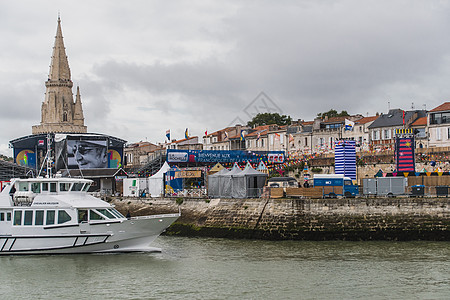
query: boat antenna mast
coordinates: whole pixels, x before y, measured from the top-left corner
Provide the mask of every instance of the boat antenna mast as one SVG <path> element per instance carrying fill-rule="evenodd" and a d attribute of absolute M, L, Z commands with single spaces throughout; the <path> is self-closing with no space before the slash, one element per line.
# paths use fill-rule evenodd
<path fill-rule="evenodd" d="M 41 164 L 41 168 L 38 175 L 40 177 L 43 170 L 44 165 L 46 165 L 46 176 L 47 178 L 51 178 L 52 176 L 52 167 L 53 159 L 51 155 L 51 142 L 52 142 L 50 134 L 47 134 L 47 150 L 46 154 L 44 158 L 44 162 Z"/>

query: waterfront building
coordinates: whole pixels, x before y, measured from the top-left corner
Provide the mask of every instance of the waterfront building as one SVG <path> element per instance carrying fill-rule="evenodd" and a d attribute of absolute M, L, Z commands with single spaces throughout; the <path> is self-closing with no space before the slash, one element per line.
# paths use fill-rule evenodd
<path fill-rule="evenodd" d="M 370 142 L 369 131 L 368 127 L 378 118 L 378 115 L 374 116 L 364 117 L 355 121 L 355 124 L 351 130 L 345 130 L 345 128 L 341 128 L 342 132 L 342 138 L 349 140 L 355 140 L 356 144 L 356 151 L 358 152 L 363 151 L 367 151 L 371 148 L 369 146 Z"/>
<path fill-rule="evenodd" d="M 372 124 L 368 126 L 369 132 L 370 141 L 370 145 L 373 150 L 393 150 L 395 145 L 395 133 L 397 129 L 406 129 L 410 128 L 413 123 L 420 118 L 426 117 L 426 111 L 424 110 L 404 111 L 400 109 L 392 109 L 386 114 L 381 114 Z"/>
<path fill-rule="evenodd" d="M 268 134 L 270 125 L 264 125 L 262 126 L 258 126 L 252 129 L 252 131 L 247 134 L 246 139 L 246 149 L 252 151 L 268 151 L 269 144 L 268 141 Z"/>
<path fill-rule="evenodd" d="M 203 136 L 203 150 L 241 150 L 245 149 L 245 141 L 241 139 L 241 133 L 245 137 L 249 132 L 250 127 L 237 124 L 237 125 L 230 127 L 225 128 Z"/>
<path fill-rule="evenodd" d="M 154 143 L 140 141 L 140 142 L 129 144 L 124 148 L 124 161 L 125 161 L 124 165 L 126 169 L 138 167 L 148 162 L 149 153 L 153 153 L 157 150 L 163 149 L 163 146 L 152 144 Z"/>
<path fill-rule="evenodd" d="M 429 137 L 429 147 L 446 147 L 450 146 L 450 102 L 446 102 L 429 111 L 427 123 L 428 127 Z"/>
<path fill-rule="evenodd" d="M 428 148 L 429 144 L 428 139 L 428 130 L 427 121 L 428 117 L 426 116 L 418 119 L 411 124 L 411 128 L 413 132 L 415 135 L 415 140 L 416 148 Z"/>

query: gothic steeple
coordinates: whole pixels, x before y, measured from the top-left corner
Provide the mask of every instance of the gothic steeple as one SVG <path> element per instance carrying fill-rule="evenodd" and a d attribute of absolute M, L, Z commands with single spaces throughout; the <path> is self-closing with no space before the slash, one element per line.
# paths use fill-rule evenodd
<path fill-rule="evenodd" d="M 60 19 L 58 16 L 58 23 L 57 28 L 51 61 L 48 84 L 52 84 L 51 83 L 55 84 L 56 82 L 60 83 L 64 83 L 66 84 L 70 83 L 70 87 L 72 87 L 71 76 L 68 60 L 65 49 L 64 45 Z"/>
<path fill-rule="evenodd" d="M 82 107 L 80 91 L 79 86 L 77 86 L 77 91 L 75 103 L 74 107 L 74 111 L 73 118 L 74 124 L 79 125 L 83 125 L 84 123 L 84 117 Z"/>
<path fill-rule="evenodd" d="M 87 133 L 87 128 L 84 124 L 84 119 L 79 88 L 77 92 L 76 102 L 73 101 L 72 87 L 73 87 L 69 65 L 64 45 L 60 19 L 58 16 L 58 21 L 57 28 L 51 61 L 48 79 L 45 83 L 46 88 L 45 99 L 42 104 L 41 119 L 41 123 L 32 127 L 32 134 L 51 133 Z"/>

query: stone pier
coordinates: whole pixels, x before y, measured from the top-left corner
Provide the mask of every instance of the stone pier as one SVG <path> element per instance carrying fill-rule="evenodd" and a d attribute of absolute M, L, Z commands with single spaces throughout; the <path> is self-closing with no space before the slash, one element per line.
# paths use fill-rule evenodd
<path fill-rule="evenodd" d="M 413 198 L 403 197 L 399 198 L 312 199 L 213 199 L 209 200 L 199 199 L 186 199 L 180 204 L 181 200 L 163 198 L 153 199 L 136 198 L 114 199 L 112 201 L 116 208 L 125 214 L 129 209 L 132 215 L 145 215 L 177 212 L 180 207 L 182 214 L 181 218 L 168 229 L 166 234 L 172 235 L 265 239 L 280 240 L 450 240 L 450 198 Z"/>

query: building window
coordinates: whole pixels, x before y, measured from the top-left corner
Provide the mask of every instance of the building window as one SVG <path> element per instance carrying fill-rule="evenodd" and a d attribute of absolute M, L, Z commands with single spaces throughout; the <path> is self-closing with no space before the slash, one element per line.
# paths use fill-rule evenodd
<path fill-rule="evenodd" d="M 436 128 L 436 140 L 440 141 L 441 139 L 441 128 Z"/>
<path fill-rule="evenodd" d="M 391 137 L 391 131 L 389 129 L 385 129 L 383 132 L 384 135 L 384 139 L 390 139 Z"/>
<path fill-rule="evenodd" d="M 378 140 L 379 138 L 379 132 L 378 130 L 374 130 L 372 133 L 372 139 L 374 140 Z"/>
<path fill-rule="evenodd" d="M 68 112 L 64 111 L 63 116 L 63 122 L 67 122 L 68 120 L 67 113 Z"/>
<path fill-rule="evenodd" d="M 319 138 L 319 145 L 320 147 L 324 146 L 324 138 Z"/>
<path fill-rule="evenodd" d="M 305 139 L 305 144 L 304 142 L 306 148 L 308 145 L 308 140 L 306 136 Z"/>
<path fill-rule="evenodd" d="M 450 123 L 450 112 L 444 112 L 442 113 L 435 113 L 430 115 L 430 124 L 445 124 Z"/>

